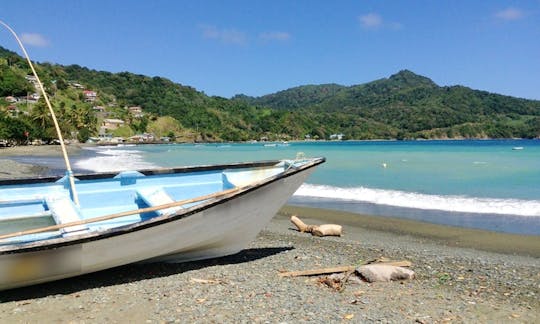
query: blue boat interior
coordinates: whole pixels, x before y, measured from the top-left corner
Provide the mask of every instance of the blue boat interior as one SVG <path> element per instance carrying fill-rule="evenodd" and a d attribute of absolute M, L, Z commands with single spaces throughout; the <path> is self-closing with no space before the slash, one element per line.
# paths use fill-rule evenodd
<path fill-rule="evenodd" d="M 124 171 L 111 178 L 75 181 L 75 185 L 80 205 L 75 205 L 70 194 L 67 176 L 53 183 L 38 183 L 19 185 L 0 185 L 0 235 L 58 224 L 63 224 L 108 215 L 162 205 L 211 194 L 225 190 L 252 184 L 284 171 L 289 165 L 281 163 L 271 167 L 259 168 L 201 171 L 189 173 L 173 173 L 155 174 L 147 176 L 137 171 Z M 132 224 L 161 215 L 176 213 L 181 209 L 190 207 L 198 202 L 144 213 L 139 213 L 103 221 L 61 228 L 60 230 L 34 234 L 28 234 L 0 240 L 0 245 L 24 243 L 41 240 L 82 234 L 92 231 L 99 231 Z"/>

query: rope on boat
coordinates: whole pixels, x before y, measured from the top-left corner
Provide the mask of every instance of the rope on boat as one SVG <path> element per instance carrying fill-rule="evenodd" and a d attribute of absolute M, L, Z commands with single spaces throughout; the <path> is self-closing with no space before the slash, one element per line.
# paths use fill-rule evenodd
<path fill-rule="evenodd" d="M 27 61 L 31 69 L 33 74 L 37 81 L 39 85 L 40 90 L 42 93 L 52 118 L 57 134 L 60 144 L 66 167 L 66 174 L 69 179 L 71 193 L 74 203 L 79 207 L 79 201 L 78 196 L 76 191 L 74 178 L 67 152 L 63 138 L 57 119 L 51 104 L 44 88 L 26 50 L 18 36 L 12 28 L 0 19 L 0 24 L 10 31 L 15 38 L 24 54 Z"/>
<path fill-rule="evenodd" d="M 289 160 L 284 160 L 286 167 L 284 171 L 283 170 L 284 173 L 290 170 L 291 169 L 297 169 L 297 168 L 294 163 L 306 161 L 307 159 L 304 153 L 305 152 L 297 152 L 295 159 Z"/>

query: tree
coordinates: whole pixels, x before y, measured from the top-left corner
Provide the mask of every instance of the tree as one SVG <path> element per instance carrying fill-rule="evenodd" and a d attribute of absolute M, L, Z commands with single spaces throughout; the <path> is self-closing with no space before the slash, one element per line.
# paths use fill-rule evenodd
<path fill-rule="evenodd" d="M 17 70 L 10 68 L 6 66 L 0 66 L 0 96 L 25 96 L 29 92 L 34 92 L 33 88 L 30 84 L 24 77 L 23 73 L 17 73 Z"/>
<path fill-rule="evenodd" d="M 14 118 L 4 115 L 0 117 L 0 139 L 9 139 L 16 142 L 17 144 L 21 144 L 25 142 L 29 139 L 29 135 L 34 132 L 32 126 L 26 119 L 20 118 Z"/>
<path fill-rule="evenodd" d="M 33 106 L 32 111 L 30 115 L 31 120 L 35 123 L 37 132 L 36 137 L 40 137 L 46 141 L 57 138 L 57 135 L 53 124 L 52 117 L 46 104 L 43 98 L 40 98 L 38 102 Z"/>

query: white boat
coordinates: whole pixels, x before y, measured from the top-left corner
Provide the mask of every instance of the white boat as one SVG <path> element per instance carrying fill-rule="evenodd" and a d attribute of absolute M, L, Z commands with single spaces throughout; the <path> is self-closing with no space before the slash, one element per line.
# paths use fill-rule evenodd
<path fill-rule="evenodd" d="M 249 244 L 318 165 L 324 162 L 324 158 L 285 161 L 269 161 L 207 166 L 121 172 L 116 174 L 75 175 L 80 206 L 73 203 L 67 177 L 7 180 L 0 180 L 0 290 L 24 286 L 61 279 L 140 261 L 156 261 L 179 262 L 219 257 L 237 253 Z"/>

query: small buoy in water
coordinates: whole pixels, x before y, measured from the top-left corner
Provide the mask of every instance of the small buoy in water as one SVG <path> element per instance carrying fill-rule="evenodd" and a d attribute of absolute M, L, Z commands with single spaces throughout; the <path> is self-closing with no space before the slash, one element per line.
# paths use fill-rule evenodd
<path fill-rule="evenodd" d="M 383 168 L 387 168 L 387 164 L 386 163 L 382 163 L 382 166 Z"/>

